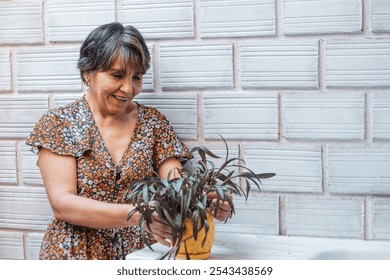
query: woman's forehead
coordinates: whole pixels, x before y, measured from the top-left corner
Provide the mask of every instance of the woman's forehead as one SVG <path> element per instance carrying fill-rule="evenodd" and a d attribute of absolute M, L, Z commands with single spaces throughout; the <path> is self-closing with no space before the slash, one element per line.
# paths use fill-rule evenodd
<path fill-rule="evenodd" d="M 113 61 L 111 65 L 108 70 L 110 71 L 129 72 L 135 71 L 137 72 L 141 72 L 139 68 L 139 67 L 136 66 L 136 64 L 131 57 L 123 58 L 125 57 L 117 56 Z"/>

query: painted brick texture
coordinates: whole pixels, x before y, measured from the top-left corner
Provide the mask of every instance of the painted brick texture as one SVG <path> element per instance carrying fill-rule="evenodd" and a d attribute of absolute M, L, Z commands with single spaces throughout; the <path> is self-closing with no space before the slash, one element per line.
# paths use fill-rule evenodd
<path fill-rule="evenodd" d="M 235 1 L 203 0 L 200 0 L 200 23 L 201 37 L 204 38 L 227 37 L 235 36 L 240 37 L 274 35 L 276 30 L 275 23 L 275 4 L 273 0 L 267 0 L 259 1 L 255 0 Z"/>
<path fill-rule="evenodd" d="M 69 103 L 85 93 L 76 65 L 81 42 L 92 29 L 100 24 L 116 21 L 136 26 L 145 36 L 152 58 L 151 67 L 144 77 L 143 92 L 137 98 L 138 102 L 155 107 L 166 115 L 179 135 L 188 146 L 203 144 L 223 157 L 224 147 L 219 135 L 227 139 L 232 155 L 242 157 L 250 168 L 260 172 L 273 172 L 277 174 L 273 179 L 263 180 L 260 194 L 253 190 L 247 203 L 237 197 L 237 215 L 227 224 L 218 223 L 218 230 L 256 234 L 390 241 L 390 2 L 386 0 L 261 0 L 150 0 L 97 0 L 68 1 L 42 0 L 0 0 L 0 259 L 36 259 L 44 230 L 52 214 L 36 162 L 37 158 L 24 143 L 35 123 L 48 109 Z"/>
<path fill-rule="evenodd" d="M 1 13 L 0 20 L 0 44 L 43 44 L 43 22 L 42 1 L 27 1 L 23 2 L 11 1 L 1 1 L 0 6 Z M 19 19 L 23 18 L 23 20 Z"/>
<path fill-rule="evenodd" d="M 48 28 L 49 42 L 83 41 L 90 31 L 94 28 L 102 24 L 115 20 L 115 6 L 113 1 L 107 0 L 90 1 L 86 0 L 82 1 L 63 1 L 49 0 L 47 5 L 48 13 L 48 23 L 47 21 Z"/>
<path fill-rule="evenodd" d="M 11 89 L 11 66 L 10 53 L 9 49 L 1 49 L 0 52 L 0 62 L 1 66 L 0 71 L 0 92 L 3 91 L 10 91 Z"/>
<path fill-rule="evenodd" d="M 120 10 L 121 20 L 125 24 L 135 25 L 146 38 L 156 38 L 160 39 L 165 38 L 192 38 L 194 35 L 194 23 L 193 0 L 154 0 L 150 1 L 136 0 L 120 0 L 121 9 Z"/>
<path fill-rule="evenodd" d="M 364 131 L 365 99 L 364 94 L 339 94 L 341 93 L 311 94 L 302 93 L 300 94 L 286 94 L 284 100 L 285 122 L 285 134 L 287 139 L 316 140 L 326 140 L 330 139 L 337 140 L 341 139 L 350 141 L 357 140 L 364 140 Z"/>
<path fill-rule="evenodd" d="M 291 35 L 331 33 L 347 33 L 362 32 L 362 1 L 350 0 L 301 1 L 300 0 L 283 0 L 284 18 L 284 28 L 285 34 Z"/>

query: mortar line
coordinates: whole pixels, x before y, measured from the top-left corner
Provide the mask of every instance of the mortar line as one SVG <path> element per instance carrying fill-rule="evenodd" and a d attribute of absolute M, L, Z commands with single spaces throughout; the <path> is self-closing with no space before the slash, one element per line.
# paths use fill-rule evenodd
<path fill-rule="evenodd" d="M 203 111 L 203 95 L 200 93 L 198 93 L 197 96 L 197 141 L 202 142 L 204 142 L 204 130 Z"/>
<path fill-rule="evenodd" d="M 277 93 L 278 113 L 278 141 L 281 143 L 285 143 L 286 141 L 285 121 L 284 112 L 284 105 L 283 101 L 284 97 L 284 93 L 280 92 Z"/>
<path fill-rule="evenodd" d="M 194 39 L 196 40 L 200 40 L 201 36 L 200 23 L 200 0 L 193 0 L 193 23 Z"/>
<path fill-rule="evenodd" d="M 279 198 L 279 235 L 284 236 L 286 236 L 286 196 L 284 195 L 280 195 Z"/>
<path fill-rule="evenodd" d="M 283 36 L 283 11 L 284 13 L 283 5 L 283 1 L 281 0 L 275 0 L 275 34 L 278 38 L 279 37 Z"/>
<path fill-rule="evenodd" d="M 115 0 L 115 4 L 114 2 L 115 8 L 114 6 L 115 11 L 115 15 L 114 17 L 116 22 L 121 22 L 121 0 Z"/>
<path fill-rule="evenodd" d="M 240 76 L 241 69 L 240 62 L 240 58 L 239 43 L 235 42 L 233 42 L 232 45 L 232 57 L 233 77 L 233 90 L 238 91 L 242 90 L 242 88 Z"/>
<path fill-rule="evenodd" d="M 371 198 L 368 198 L 364 199 L 364 212 L 363 231 L 364 231 L 363 235 L 364 240 L 370 240 L 373 238 L 372 235 L 372 200 Z"/>
<path fill-rule="evenodd" d="M 373 141 L 373 127 L 372 129 L 373 123 L 373 117 L 372 119 L 373 111 L 373 103 L 372 96 L 373 96 L 372 92 L 367 92 L 365 95 L 365 105 L 364 124 L 365 133 L 364 137 L 366 142 L 368 143 L 372 143 Z"/>
<path fill-rule="evenodd" d="M 363 34 L 368 35 L 372 34 L 371 33 L 372 26 L 371 23 L 371 0 L 362 0 L 362 30 Z"/>
<path fill-rule="evenodd" d="M 47 1 L 43 1 L 42 4 L 42 20 L 42 33 L 44 45 L 50 45 L 49 34 L 47 21 L 48 17 L 48 5 Z"/>
<path fill-rule="evenodd" d="M 152 64 L 151 66 L 153 70 L 153 84 L 154 89 L 153 92 L 162 92 L 162 86 L 160 68 L 160 56 L 161 58 L 160 51 L 160 44 L 157 42 L 153 44 L 152 53 Z"/>
<path fill-rule="evenodd" d="M 328 144 L 324 144 L 326 145 L 321 146 L 321 165 L 322 185 L 322 191 L 325 196 L 329 195 L 330 191 L 329 190 L 329 186 L 330 182 L 328 165 L 329 163 L 329 157 L 328 159 L 329 151 Z"/>
<path fill-rule="evenodd" d="M 318 43 L 318 86 L 320 91 L 326 91 L 326 44 L 325 40 L 321 39 L 320 39 Z"/>

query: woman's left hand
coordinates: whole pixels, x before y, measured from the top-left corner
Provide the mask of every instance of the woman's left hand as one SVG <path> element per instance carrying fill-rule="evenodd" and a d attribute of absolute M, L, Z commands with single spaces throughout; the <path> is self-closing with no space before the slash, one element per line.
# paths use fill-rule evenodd
<path fill-rule="evenodd" d="M 226 201 L 219 201 L 218 210 L 216 215 L 214 215 L 214 210 L 217 205 L 218 201 L 216 197 L 217 197 L 217 194 L 215 193 L 210 193 L 208 196 L 209 199 L 212 199 L 212 205 L 208 208 L 211 214 L 218 220 L 223 221 L 231 217 L 231 210 L 232 210 L 228 202 Z M 230 194 L 228 194 L 229 198 L 232 199 L 232 195 Z"/>

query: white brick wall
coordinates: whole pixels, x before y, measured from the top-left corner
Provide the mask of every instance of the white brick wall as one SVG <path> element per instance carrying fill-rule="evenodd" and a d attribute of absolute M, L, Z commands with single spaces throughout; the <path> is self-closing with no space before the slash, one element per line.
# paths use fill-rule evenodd
<path fill-rule="evenodd" d="M 257 42 L 242 42 L 240 45 L 241 82 L 243 88 L 255 88 L 259 89 L 266 88 L 280 88 L 285 89 L 297 88 L 301 89 L 308 88 L 318 88 L 318 42 L 314 40 L 290 41 L 276 41 L 263 43 L 261 40 Z"/>
<path fill-rule="evenodd" d="M 76 66 L 79 46 L 86 35 L 95 26 L 116 20 L 136 26 L 146 36 L 152 56 L 152 66 L 145 77 L 143 93 L 137 101 L 156 107 L 166 114 L 179 134 L 190 147 L 199 143 L 208 145 L 220 155 L 223 148 L 218 133 L 229 141 L 233 155 L 244 157 L 249 167 L 260 172 L 277 172 L 272 180 L 263 180 L 262 193 L 252 192 L 252 198 L 247 204 L 237 198 L 237 214 L 229 223 L 219 225 L 219 230 L 264 234 L 390 240 L 390 2 L 386 0 L 246 0 L 240 1 L 222 0 L 98 0 L 59 1 L 51 0 L 10 0 L 0 2 L 0 259 L 36 259 L 45 226 L 52 215 L 36 162 L 36 158 L 23 143 L 40 116 L 50 108 L 63 105 L 81 96 L 84 90 Z"/>
<path fill-rule="evenodd" d="M 337 33 L 347 33 L 362 32 L 362 0 L 326 0 L 322 1 L 310 0 L 303 1 L 299 0 L 283 0 L 285 34 L 291 35 L 308 34 Z"/>
<path fill-rule="evenodd" d="M 120 11 L 121 21 L 125 24 L 130 24 L 136 26 L 146 38 L 178 38 L 192 38 L 194 35 L 194 21 L 193 0 L 152 0 L 148 1 L 140 0 L 120 0 Z"/>
<path fill-rule="evenodd" d="M 365 101 L 364 94 L 358 93 L 351 94 L 335 93 L 319 93 L 315 94 L 307 93 L 301 93 L 297 94 L 294 93 L 290 94 L 285 94 L 284 98 L 285 128 L 285 134 L 287 139 L 312 140 L 347 140 L 351 141 L 358 140 L 364 140 L 364 115 Z"/>
<path fill-rule="evenodd" d="M 42 29 L 43 18 L 42 1 L 28 1 L 22 2 L 10 1 L 4 2 L 4 0 L 1 4 L 0 31 L 0 44 L 43 44 L 43 27 Z"/>
<path fill-rule="evenodd" d="M 208 0 L 200 0 L 200 23 L 201 37 L 204 38 L 227 37 L 235 36 L 244 37 L 254 36 L 275 35 L 275 5 L 273 0 L 266 0 L 260 1 L 256 0 L 232 1 Z"/>
<path fill-rule="evenodd" d="M 47 1 L 48 5 L 47 22 L 49 42 L 83 41 L 92 29 L 102 24 L 115 20 L 115 8 L 111 0 L 92 0 L 88 1 L 86 0 L 82 1 L 76 0 L 59 0 L 55 1 Z"/>

